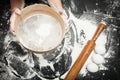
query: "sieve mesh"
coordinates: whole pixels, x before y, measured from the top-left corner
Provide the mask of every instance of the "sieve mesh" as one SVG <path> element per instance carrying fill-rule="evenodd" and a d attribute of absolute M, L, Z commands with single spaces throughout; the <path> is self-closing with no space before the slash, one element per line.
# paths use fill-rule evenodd
<path fill-rule="evenodd" d="M 29 17 L 24 20 L 19 26 L 17 30 L 17 33 L 19 37 L 20 42 L 27 48 L 34 51 L 46 51 L 54 48 L 59 44 L 60 40 L 62 37 L 62 29 L 60 24 L 58 20 L 51 16 L 44 14 L 36 14 L 34 15 Z"/>

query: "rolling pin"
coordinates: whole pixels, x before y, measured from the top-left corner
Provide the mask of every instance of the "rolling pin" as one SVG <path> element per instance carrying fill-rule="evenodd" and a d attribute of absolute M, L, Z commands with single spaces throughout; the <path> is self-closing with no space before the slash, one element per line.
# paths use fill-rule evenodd
<path fill-rule="evenodd" d="M 88 58 L 90 54 L 93 50 L 95 46 L 96 43 L 95 42 L 97 38 L 98 38 L 100 34 L 104 29 L 106 25 L 104 22 L 101 22 L 98 27 L 96 31 L 91 40 L 89 40 L 81 52 L 77 59 L 73 65 L 65 78 L 65 80 L 75 80 L 75 79 L 77 76 L 79 72 Z"/>

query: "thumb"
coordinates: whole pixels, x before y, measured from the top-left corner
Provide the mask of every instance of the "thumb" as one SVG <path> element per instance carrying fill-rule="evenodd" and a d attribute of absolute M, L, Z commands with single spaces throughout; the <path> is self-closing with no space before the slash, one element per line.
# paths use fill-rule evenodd
<path fill-rule="evenodd" d="M 65 26 L 65 29 L 67 33 L 69 30 L 69 26 L 68 21 L 67 17 L 68 18 L 67 14 L 65 12 L 64 10 L 61 16 L 64 22 Z"/>
<path fill-rule="evenodd" d="M 63 12 L 63 8 L 61 2 L 61 0 L 48 0 L 49 5 L 57 12 L 60 14 L 64 13 Z"/>
<path fill-rule="evenodd" d="M 20 15 L 21 14 L 21 10 L 18 8 L 16 8 L 15 11 L 16 14 Z"/>

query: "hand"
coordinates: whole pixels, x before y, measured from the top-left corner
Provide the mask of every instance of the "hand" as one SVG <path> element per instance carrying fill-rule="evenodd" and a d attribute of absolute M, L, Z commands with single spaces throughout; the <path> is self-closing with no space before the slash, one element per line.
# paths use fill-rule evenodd
<path fill-rule="evenodd" d="M 69 26 L 67 18 L 68 17 L 65 11 L 63 10 L 62 14 L 61 15 L 62 18 L 64 22 L 65 26 L 65 31 L 68 32 L 69 30 Z"/>
<path fill-rule="evenodd" d="M 68 22 L 67 20 L 67 16 L 62 6 L 61 0 L 48 0 L 49 5 L 58 13 L 59 13 L 61 17 L 62 17 L 65 24 L 66 33 L 69 29 Z"/>
<path fill-rule="evenodd" d="M 10 18 L 10 31 L 13 35 L 17 35 L 16 34 L 14 23 L 17 16 L 21 14 L 21 13 L 20 9 L 16 8 L 12 14 Z"/>
<path fill-rule="evenodd" d="M 64 13 L 63 12 L 63 8 L 62 5 L 61 0 L 48 0 L 49 5 L 57 12 L 60 14 Z"/>

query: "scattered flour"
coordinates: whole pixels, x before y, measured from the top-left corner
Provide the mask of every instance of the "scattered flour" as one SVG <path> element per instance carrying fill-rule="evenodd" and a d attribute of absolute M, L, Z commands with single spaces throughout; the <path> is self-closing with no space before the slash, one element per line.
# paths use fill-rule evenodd
<path fill-rule="evenodd" d="M 81 73 L 84 77 L 86 75 L 88 71 L 94 73 L 92 72 L 96 72 L 100 70 L 107 70 L 107 68 L 102 64 L 105 63 L 104 55 L 106 54 L 105 43 L 106 45 L 107 38 L 106 40 L 107 35 L 103 34 L 105 33 L 103 31 L 97 40 L 96 43 L 95 50 L 93 50 L 91 54 L 85 63 L 80 72 L 80 75 Z M 75 17 L 74 16 L 70 11 L 69 14 L 70 12 L 70 16 L 69 20 L 71 20 L 71 18 L 74 22 L 77 28 L 78 34 L 78 36 L 80 36 L 79 33 L 82 29 L 83 30 L 85 34 L 86 38 L 85 38 L 83 43 L 85 44 L 81 46 L 83 47 L 79 47 L 82 45 L 80 45 L 77 43 L 76 42 L 76 47 L 74 49 L 73 53 L 71 54 L 73 59 L 73 63 L 71 64 L 73 64 L 79 55 L 79 53 L 80 53 L 87 42 L 87 41 L 91 39 L 95 32 L 98 26 L 98 23 L 95 23 L 95 20 L 88 20 L 88 15 L 90 16 L 91 14 L 87 14 L 83 16 L 78 19 Z M 109 55 L 111 54 L 107 53 L 108 55 L 106 56 L 111 56 Z M 92 17 L 94 18 L 93 14 Z"/>
<path fill-rule="evenodd" d="M 29 26 L 28 28 L 31 28 L 30 31 L 32 33 L 28 34 L 30 32 L 28 31 L 27 27 L 23 30 L 21 27 L 22 31 L 19 34 L 23 33 L 24 35 L 21 37 L 25 38 L 26 42 L 26 44 L 31 44 L 30 40 L 34 39 L 34 42 L 40 45 L 40 43 L 42 46 L 46 44 L 42 44 L 43 43 L 46 43 L 47 47 L 48 45 L 48 44 L 53 42 L 50 42 L 50 40 L 51 38 L 52 40 L 54 39 L 52 38 L 57 39 L 53 37 L 55 37 L 61 35 L 60 31 L 58 31 L 62 29 L 57 29 L 58 27 L 53 28 L 53 27 L 47 25 L 52 22 L 46 22 L 47 24 L 41 25 L 42 24 L 37 25 L 36 24 L 36 21 L 39 21 L 39 19 L 35 18 L 35 20 L 32 20 L 33 23 L 34 24 L 32 25 L 28 24 Z M 91 72 L 96 72 L 100 70 L 107 70 L 107 69 L 102 63 L 106 62 L 105 61 L 104 57 L 110 57 L 110 54 L 105 52 L 106 50 L 105 51 L 106 36 L 103 32 L 98 39 L 97 38 L 95 50 L 93 50 L 93 51 L 84 65 L 80 72 L 80 75 L 81 73 L 84 77 L 86 75 L 88 71 Z M 80 46 L 82 45 L 80 45 L 76 42 L 73 53 L 71 55 L 73 60 L 72 64 L 73 64 L 79 55 L 79 54 L 82 50 L 87 41 L 92 37 L 97 27 L 98 26 L 89 20 L 80 18 L 81 19 L 78 19 L 75 17 L 74 16 L 70 11 L 69 14 L 70 12 L 70 16 L 69 21 L 71 18 L 74 22 L 77 28 L 78 35 L 79 37 L 79 33 L 82 29 L 85 33 L 86 37 L 84 40 L 84 46 L 83 44 L 81 48 Z M 34 25 L 36 25 L 36 31 L 35 29 L 35 31 L 37 35 L 37 37 L 41 37 L 38 41 L 37 38 L 29 36 L 32 35 L 34 36 L 36 34 L 33 34 L 33 26 Z M 46 63 L 48 63 L 47 61 L 43 61 L 44 59 L 39 54 L 39 57 L 40 61 L 43 66 L 46 66 L 45 62 Z M 5 43 L 9 42 L 11 37 L 7 36 L 5 38 Z M 49 67 L 50 65 L 53 71 L 54 71 L 54 69 L 52 65 L 52 62 L 51 64 L 49 63 Z M 56 32 L 60 32 L 54 36 L 52 35 L 56 33 Z M 48 38 L 49 35 L 50 37 L 51 35 L 50 39 L 47 39 L 46 38 Z M 59 25 L 57 24 L 59 23 L 57 23 L 53 25 Z M 45 27 L 39 27 L 40 25 Z M 24 32 L 27 32 L 25 36 Z M 63 79 L 65 76 L 66 75 L 63 75 Z M 50 34 L 52 30 L 52 32 L 54 33 Z M 43 47 L 43 49 L 46 48 L 46 47 Z M 44 42 L 45 38 L 46 42 Z M 50 17 L 50 20 L 49 21 L 52 19 Z M 48 28 L 45 28 L 46 26 Z M 85 15 L 84 17 L 86 17 Z M 48 41 L 49 43 L 47 43 Z M 31 46 L 33 46 L 32 44 Z M 54 24 L 51 24 L 52 25 Z M 29 37 L 26 37 L 27 36 Z"/>

